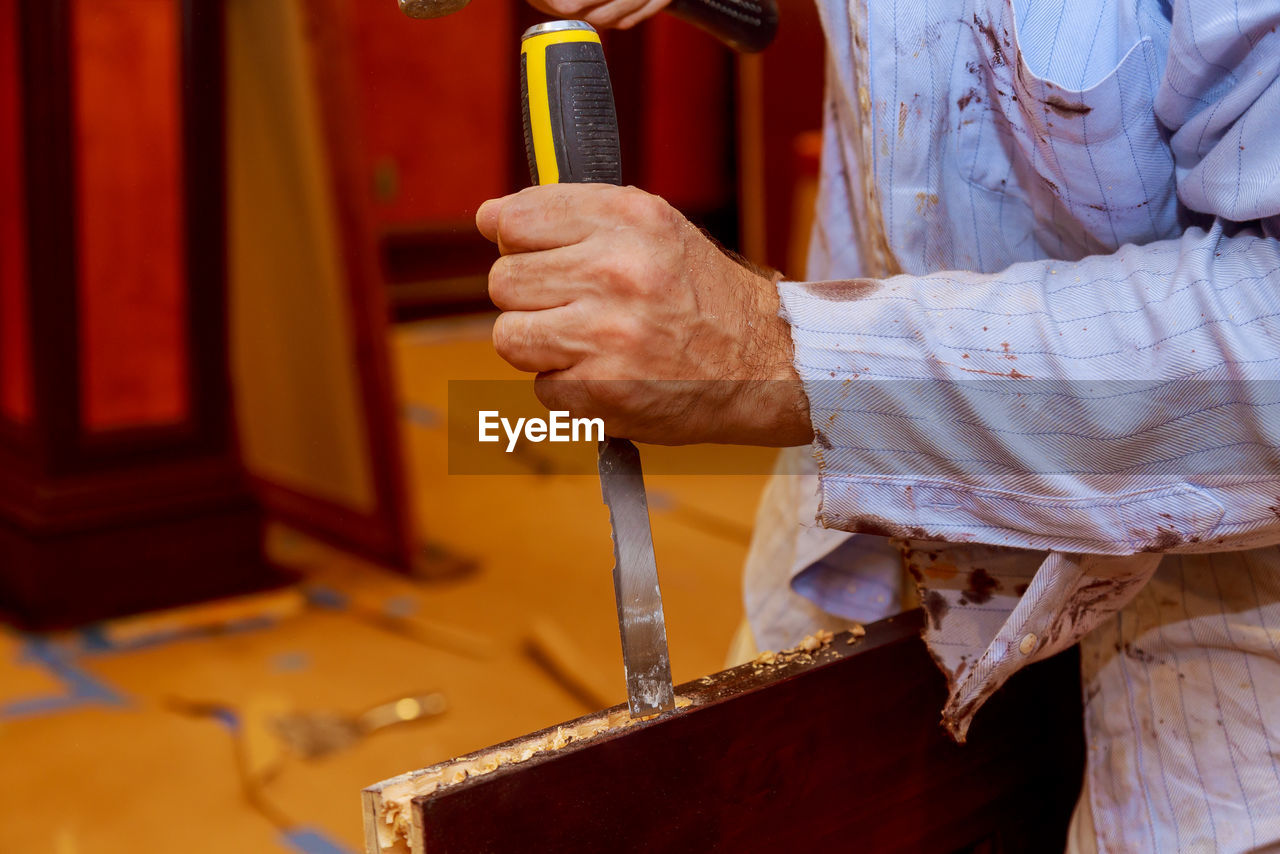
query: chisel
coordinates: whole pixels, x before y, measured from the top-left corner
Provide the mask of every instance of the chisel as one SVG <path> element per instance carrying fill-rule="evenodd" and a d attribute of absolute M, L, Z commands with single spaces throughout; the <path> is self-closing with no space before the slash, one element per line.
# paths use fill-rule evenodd
<path fill-rule="evenodd" d="M 532 180 L 536 184 L 569 183 L 621 184 L 619 138 L 611 85 L 599 36 L 589 24 L 579 21 L 557 21 L 533 26 L 523 34 L 520 61 L 521 97 L 525 143 Z M 604 501 L 609 510 L 613 536 L 615 564 L 613 576 L 630 712 L 633 716 L 651 715 L 675 707 L 662 603 L 639 451 L 626 439 L 606 436 L 599 446 L 598 467 Z"/>

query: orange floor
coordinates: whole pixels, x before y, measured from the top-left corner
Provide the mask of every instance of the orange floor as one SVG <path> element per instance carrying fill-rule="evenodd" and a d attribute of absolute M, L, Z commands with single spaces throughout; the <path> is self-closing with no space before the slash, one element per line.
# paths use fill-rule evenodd
<path fill-rule="evenodd" d="M 493 358 L 485 322 L 420 324 L 400 329 L 393 343 L 400 375 L 417 510 L 428 546 L 452 560 L 475 563 L 475 570 L 454 580 L 419 583 L 376 569 L 279 527 L 269 535 L 273 556 L 303 572 L 303 583 L 285 591 L 108 625 L 95 631 L 42 639 L 0 631 L 0 852 L 87 854 L 126 852 L 354 852 L 360 850 L 360 789 L 369 783 L 583 714 L 592 708 L 550 676 L 527 651 L 536 627 L 565 634 L 581 682 L 610 703 L 623 700 L 624 689 L 610 574 L 612 558 L 607 517 L 594 478 L 554 475 L 467 477 L 446 474 L 443 427 L 447 376 L 509 376 Z M 679 682 L 719 669 L 741 612 L 739 574 L 763 475 L 650 476 L 654 535 L 665 601 L 674 675 Z M 303 759 L 280 734 L 281 721 L 298 714 L 355 714 L 385 701 L 430 691 L 443 692 L 449 709 L 437 718 L 392 726 L 319 758 Z M 763 470 L 772 453 L 745 450 L 746 468 Z"/>

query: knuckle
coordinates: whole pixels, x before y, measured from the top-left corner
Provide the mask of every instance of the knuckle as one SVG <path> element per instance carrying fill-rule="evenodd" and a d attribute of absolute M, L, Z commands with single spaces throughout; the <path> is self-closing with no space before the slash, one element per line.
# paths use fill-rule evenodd
<path fill-rule="evenodd" d="M 542 404 L 550 410 L 562 409 L 569 409 L 569 401 L 565 391 L 565 382 L 544 376 L 537 376 L 534 381 L 534 389 L 535 395 Z"/>
<path fill-rule="evenodd" d="M 516 198 L 504 205 L 499 212 L 497 220 L 497 232 L 506 241 L 518 240 L 528 229 L 529 211 L 527 206 L 521 199 Z"/>
<path fill-rule="evenodd" d="M 541 210 L 546 224 L 555 227 L 560 227 L 570 222 L 575 214 L 574 195 L 570 185 L 563 186 L 555 185 L 545 196 L 546 203 Z"/>
<path fill-rule="evenodd" d="M 535 396 L 549 409 L 568 410 L 575 416 L 595 417 L 588 414 L 592 408 L 585 390 L 585 384 L 582 380 L 565 376 L 563 371 L 550 374 L 541 374 L 536 377 L 534 383 Z"/>
<path fill-rule="evenodd" d="M 490 270 L 488 280 L 488 290 L 491 301 L 500 308 L 506 307 L 514 293 L 514 281 L 515 277 L 514 262 L 507 257 L 503 257 L 495 261 Z"/>
<path fill-rule="evenodd" d="M 622 215 L 633 223 L 644 223 L 652 214 L 652 196 L 645 192 L 634 187 L 626 187 L 617 194 L 616 198 Z"/>
<path fill-rule="evenodd" d="M 679 228 L 685 221 L 685 217 L 673 206 L 661 197 L 652 196 L 651 215 L 654 222 L 665 228 L 672 229 Z"/>
<path fill-rule="evenodd" d="M 492 343 L 496 351 L 501 357 L 505 358 L 505 349 L 507 345 L 507 325 L 505 321 L 506 314 L 498 316 L 495 320 L 491 335 Z"/>
<path fill-rule="evenodd" d="M 662 218 L 669 207 L 661 197 L 634 187 L 628 187 L 628 193 L 633 209 L 642 220 L 647 222 Z"/>
<path fill-rule="evenodd" d="M 519 329 L 520 324 L 509 314 L 503 313 L 495 320 L 492 336 L 495 351 L 505 360 L 510 361 L 520 352 L 520 344 L 525 336 Z"/>

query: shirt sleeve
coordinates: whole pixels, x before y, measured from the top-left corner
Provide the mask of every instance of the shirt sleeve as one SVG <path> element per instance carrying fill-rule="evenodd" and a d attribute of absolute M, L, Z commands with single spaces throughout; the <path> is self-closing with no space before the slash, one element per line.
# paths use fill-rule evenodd
<path fill-rule="evenodd" d="M 820 522 L 826 527 L 907 538 L 964 541 L 1092 554 L 1242 549 L 1280 543 L 1280 35 L 1276 35 L 1277 12 L 1257 13 L 1258 21 L 1192 22 L 1187 6 L 1207 10 L 1211 4 L 1175 4 L 1171 54 L 1155 107 L 1174 154 L 1179 199 L 1192 224 L 1180 237 L 1072 262 L 1035 260 L 989 275 L 958 271 L 835 282 L 779 282 L 783 315 L 792 326 L 796 365 L 810 402 L 821 488 Z"/>

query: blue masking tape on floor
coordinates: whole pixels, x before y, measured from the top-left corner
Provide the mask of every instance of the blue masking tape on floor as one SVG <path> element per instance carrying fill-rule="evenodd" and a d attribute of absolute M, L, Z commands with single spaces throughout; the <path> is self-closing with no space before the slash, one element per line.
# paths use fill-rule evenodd
<path fill-rule="evenodd" d="M 319 585 L 309 585 L 304 588 L 304 592 L 309 604 L 318 607 L 339 610 L 345 609 L 348 605 L 348 597 L 344 594 L 337 590 Z"/>
<path fill-rule="evenodd" d="M 150 633 L 122 640 L 112 637 L 109 627 L 99 624 L 89 626 L 78 631 L 82 652 L 88 655 L 101 655 L 146 649 L 181 641 L 221 637 L 232 634 L 265 630 L 277 626 L 280 621 L 277 617 L 264 615 L 240 618 L 215 625 L 202 625 L 160 629 Z"/>
<path fill-rule="evenodd" d="M 297 828 L 284 832 L 284 838 L 291 848 L 303 854 L 352 854 L 351 850 L 335 842 L 327 836 L 323 832 L 308 828 Z"/>
<path fill-rule="evenodd" d="M 418 610 L 418 603 L 416 599 L 410 596 L 402 595 L 389 598 L 383 605 L 383 612 L 389 616 L 400 618 L 404 618 L 412 615 Z"/>
<path fill-rule="evenodd" d="M 274 670 L 287 673 L 304 671 L 311 666 L 311 658 L 309 654 L 303 651 L 290 651 L 277 654 L 271 658 L 271 665 Z"/>
<path fill-rule="evenodd" d="M 68 693 L 60 695 L 19 699 L 0 705 L 0 720 L 52 713 L 92 705 L 124 706 L 128 704 L 127 697 L 80 667 L 67 647 L 42 638 L 32 637 L 24 643 L 19 655 L 20 659 L 35 662 L 62 683 Z"/>
<path fill-rule="evenodd" d="M 114 649 L 114 644 L 101 623 L 90 625 L 79 630 L 82 647 L 87 652 L 108 651 Z"/>
<path fill-rule="evenodd" d="M 222 724 L 230 731 L 234 733 L 238 732 L 240 725 L 240 721 L 236 712 L 232 709 L 228 707 L 219 707 L 212 710 L 210 716 Z"/>

